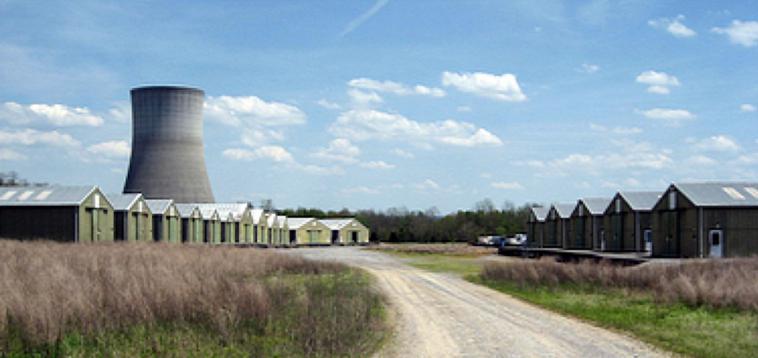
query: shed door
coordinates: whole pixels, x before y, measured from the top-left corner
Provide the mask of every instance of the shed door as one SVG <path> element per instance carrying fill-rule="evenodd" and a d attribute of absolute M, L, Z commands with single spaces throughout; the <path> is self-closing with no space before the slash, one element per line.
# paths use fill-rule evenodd
<path fill-rule="evenodd" d="M 653 246 L 652 238 L 652 230 L 648 229 L 643 230 L 644 247 L 644 251 L 648 253 L 652 253 L 652 244 Z"/>
<path fill-rule="evenodd" d="M 360 234 L 356 231 L 352 231 L 351 233 L 352 237 L 352 242 L 354 243 L 358 243 L 358 234 Z"/>
<path fill-rule="evenodd" d="M 712 258 L 722 258 L 723 254 L 724 239 L 723 230 L 719 229 L 710 230 L 708 235 L 709 239 L 710 248 L 710 252 L 709 256 Z"/>

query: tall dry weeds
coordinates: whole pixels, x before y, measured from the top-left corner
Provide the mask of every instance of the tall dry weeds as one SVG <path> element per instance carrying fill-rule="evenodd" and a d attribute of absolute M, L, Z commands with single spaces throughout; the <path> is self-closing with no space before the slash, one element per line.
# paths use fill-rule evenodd
<path fill-rule="evenodd" d="M 680 302 L 695 306 L 707 306 L 717 308 L 729 307 L 745 310 L 758 310 L 758 257 L 715 260 L 694 260 L 677 263 L 650 263 L 632 267 L 624 267 L 602 262 L 561 263 L 549 258 L 543 258 L 539 260 L 521 260 L 503 263 L 490 262 L 485 265 L 481 274 L 484 279 L 516 283 L 522 286 L 539 285 L 554 287 L 565 284 L 581 286 L 628 289 L 648 293 L 658 300 L 669 303 Z"/>
<path fill-rule="evenodd" d="M 25 347 L 55 343 L 71 332 L 88 334 L 138 325 L 170 323 L 185 323 L 204 326 L 211 332 L 224 336 L 233 336 L 242 324 L 258 323 L 260 329 L 265 329 L 277 312 L 300 301 L 323 299 L 326 306 L 339 304 L 337 294 L 326 298 L 308 297 L 315 292 L 306 285 L 286 285 L 274 278 L 300 274 L 305 283 L 324 277 L 349 270 L 344 266 L 333 263 L 323 263 L 259 250 L 162 244 L 65 244 L 46 242 L 23 242 L 0 240 L 0 354 L 8 340 L 21 339 Z M 339 312 L 327 318 L 335 321 L 335 325 L 360 318 L 373 307 L 328 307 Z M 295 330 L 306 339 L 321 341 L 321 337 L 308 337 L 308 330 L 298 328 L 298 322 L 323 312 L 309 312 L 306 304 L 303 317 L 294 317 L 292 324 L 282 329 Z M 377 299 L 363 285 L 357 299 Z M 302 346 L 302 352 L 317 351 L 324 354 L 329 347 Z"/>

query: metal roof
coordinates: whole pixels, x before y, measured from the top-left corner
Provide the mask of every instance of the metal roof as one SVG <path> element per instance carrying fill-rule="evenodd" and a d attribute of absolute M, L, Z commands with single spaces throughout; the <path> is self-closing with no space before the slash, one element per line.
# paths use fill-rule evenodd
<path fill-rule="evenodd" d="M 267 216 L 267 226 L 270 227 L 278 227 L 277 215 L 274 213 L 268 213 Z"/>
<path fill-rule="evenodd" d="M 544 221 L 547 217 L 549 210 L 549 208 L 543 207 L 531 207 L 530 209 L 538 221 Z"/>
<path fill-rule="evenodd" d="M 286 225 L 288 228 L 288 220 L 287 216 L 280 216 L 282 215 L 278 216 L 279 222 L 279 227 L 280 229 L 284 229 Z"/>
<path fill-rule="evenodd" d="M 153 213 L 157 213 L 158 215 L 162 215 L 166 213 L 171 205 L 173 204 L 173 199 L 146 199 L 147 206 Z"/>
<path fill-rule="evenodd" d="M 290 228 L 295 230 L 315 220 L 314 218 L 288 218 L 288 224 Z"/>
<path fill-rule="evenodd" d="M 732 207 L 735 206 L 758 206 L 758 183 L 740 182 L 704 182 L 702 183 L 674 183 L 672 185 L 696 206 Z"/>
<path fill-rule="evenodd" d="M 0 206 L 77 206 L 82 204 L 83 202 L 93 191 L 98 190 L 98 186 L 67 186 L 51 185 L 49 186 L 19 187 L 0 187 Z"/>
<path fill-rule="evenodd" d="M 319 221 L 328 227 L 332 230 L 340 230 L 355 220 L 352 218 L 341 218 L 339 219 L 320 219 Z"/>
<path fill-rule="evenodd" d="M 212 208 L 218 211 L 221 218 L 225 219 L 231 214 L 235 220 L 240 220 L 245 211 L 251 206 L 246 203 L 200 203 L 196 204 L 200 210 L 208 209 Z"/>
<path fill-rule="evenodd" d="M 559 218 L 565 219 L 570 217 L 571 213 L 575 207 L 577 205 L 575 204 L 567 204 L 563 203 L 565 204 L 553 204 L 552 207 L 556 209 L 556 211 L 558 214 Z"/>
<path fill-rule="evenodd" d="M 254 209 L 251 209 L 251 214 L 254 226 L 255 225 L 259 225 L 264 214 L 265 213 L 263 209 L 256 208 L 252 208 Z"/>
<path fill-rule="evenodd" d="M 197 209 L 198 209 L 198 213 L 200 213 L 198 208 L 196 204 L 176 203 L 178 204 L 175 204 L 179 213 L 180 217 L 185 218 L 190 218 L 193 212 Z"/>
<path fill-rule="evenodd" d="M 129 210 L 140 197 L 143 195 L 139 193 L 126 193 L 122 194 L 116 193 L 105 194 L 109 200 L 116 211 L 125 211 Z"/>
<path fill-rule="evenodd" d="M 588 210 L 591 215 L 602 215 L 609 204 L 613 200 L 610 198 L 583 198 L 579 199 L 578 203 L 583 203 Z"/>
<path fill-rule="evenodd" d="M 199 205 L 198 208 L 200 212 L 203 219 L 206 220 L 212 219 L 214 215 L 220 216 L 215 208 L 211 207 L 209 207 L 201 208 Z"/>
<path fill-rule="evenodd" d="M 663 193 L 659 192 L 654 192 L 651 191 L 647 192 L 619 192 L 618 195 L 622 197 L 624 201 L 626 201 L 633 211 L 650 211 L 655 205 Z"/>

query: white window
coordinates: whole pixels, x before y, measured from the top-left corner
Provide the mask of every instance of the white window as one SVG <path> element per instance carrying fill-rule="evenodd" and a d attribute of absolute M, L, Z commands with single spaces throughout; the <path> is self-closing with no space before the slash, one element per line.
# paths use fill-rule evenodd
<path fill-rule="evenodd" d="M 676 191 L 673 190 L 669 192 L 668 197 L 668 208 L 669 210 L 673 210 L 676 209 L 677 205 L 677 195 Z"/>
<path fill-rule="evenodd" d="M 621 199 L 619 198 L 617 198 L 615 202 L 615 211 L 616 213 L 620 213 L 621 211 Z"/>
<path fill-rule="evenodd" d="M 100 208 L 100 195 L 98 194 L 94 194 L 93 200 L 94 202 L 94 208 Z"/>
<path fill-rule="evenodd" d="M 41 192 L 35 197 L 35 200 L 44 200 L 49 197 L 52 193 L 52 191 L 50 190 L 46 190 Z"/>
<path fill-rule="evenodd" d="M 584 214 L 584 206 L 581 204 L 580 203 L 578 210 L 579 208 L 578 212 L 578 216 L 583 216 Z"/>
<path fill-rule="evenodd" d="M 138 200 L 137 212 L 142 213 L 143 211 L 143 202 L 139 201 Z"/>
<path fill-rule="evenodd" d="M 16 199 L 21 201 L 26 200 L 35 192 L 33 191 L 25 191 Z"/>
<path fill-rule="evenodd" d="M 738 191 L 735 188 L 731 187 L 723 187 L 722 190 L 733 199 L 736 200 L 745 200 L 746 198 Z"/>

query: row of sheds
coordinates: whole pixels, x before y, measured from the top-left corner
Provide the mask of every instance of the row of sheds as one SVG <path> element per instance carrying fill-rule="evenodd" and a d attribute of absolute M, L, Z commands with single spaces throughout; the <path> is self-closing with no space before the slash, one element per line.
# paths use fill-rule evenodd
<path fill-rule="evenodd" d="M 354 218 L 336 219 L 291 218 L 251 206 L 247 203 L 186 204 L 167 199 L 157 200 L 146 199 L 140 194 L 105 194 L 96 186 L 44 186 L 40 187 L 0 187 L 0 237 L 18 239 L 43 239 L 74 242 L 113 241 L 153 241 L 222 244 L 252 244 L 266 246 L 331 245 L 368 243 L 369 230 Z"/>
<path fill-rule="evenodd" d="M 727 257 L 758 255 L 758 183 L 707 182 L 703 183 L 673 183 L 663 192 L 644 192 L 620 191 L 611 198 L 584 198 L 570 204 L 554 204 L 548 207 L 532 207 L 527 224 L 528 246 L 533 247 L 572 250 L 587 250 L 613 252 L 635 252 L 657 257 Z"/>

